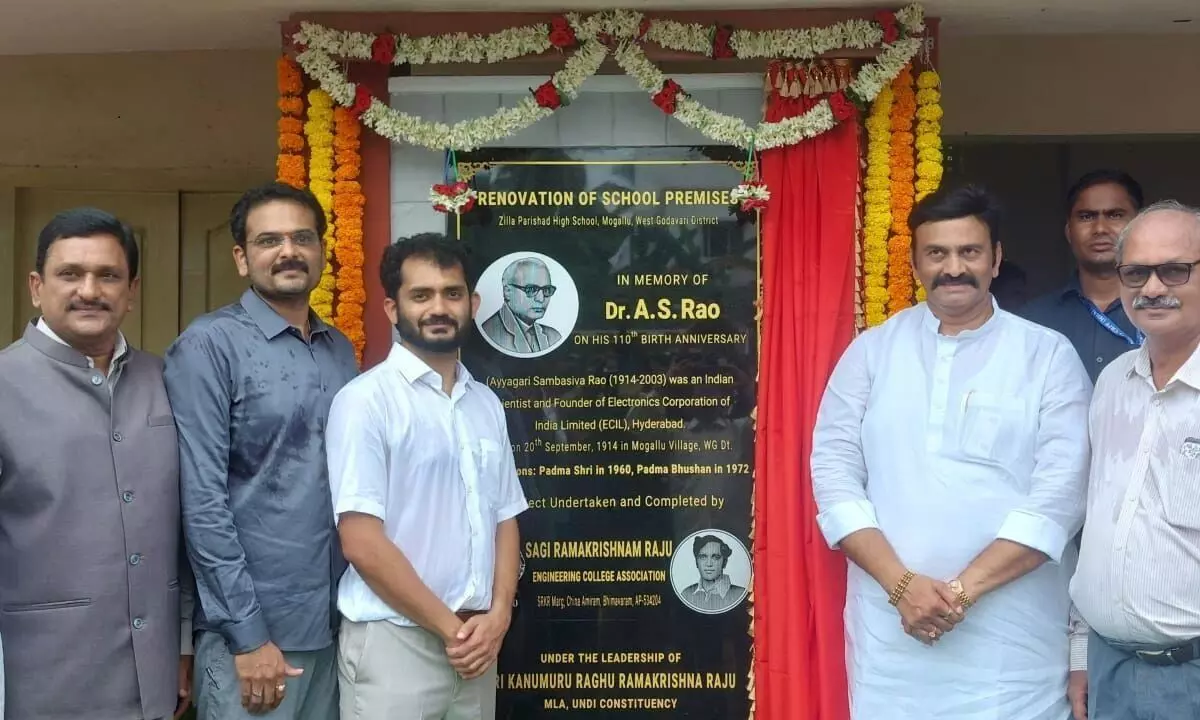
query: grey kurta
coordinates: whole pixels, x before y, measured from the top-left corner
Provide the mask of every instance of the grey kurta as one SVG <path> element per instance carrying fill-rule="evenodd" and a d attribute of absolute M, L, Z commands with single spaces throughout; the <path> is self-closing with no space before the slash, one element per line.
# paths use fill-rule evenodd
<path fill-rule="evenodd" d="M 50 720 L 108 720 L 170 717 L 176 707 L 178 662 L 181 648 L 180 602 L 181 568 L 177 440 L 159 358 L 133 349 L 125 355 L 115 386 L 80 354 L 30 324 L 21 340 L 0 352 L 0 552 L 0 634 L 4 639 L 7 718 Z"/>

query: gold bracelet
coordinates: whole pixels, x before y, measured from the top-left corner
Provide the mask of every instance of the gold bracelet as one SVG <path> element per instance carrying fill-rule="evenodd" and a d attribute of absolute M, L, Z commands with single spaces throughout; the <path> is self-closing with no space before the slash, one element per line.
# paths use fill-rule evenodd
<path fill-rule="evenodd" d="M 892 606 L 896 606 L 903 595 L 912 579 L 916 576 L 911 570 L 906 572 L 901 579 L 892 590 L 889 595 L 889 602 Z"/>
<path fill-rule="evenodd" d="M 974 600 L 967 594 L 960 580 L 956 578 L 947 583 L 951 590 L 956 593 L 956 598 L 961 606 L 965 609 L 969 608 L 974 604 Z"/>

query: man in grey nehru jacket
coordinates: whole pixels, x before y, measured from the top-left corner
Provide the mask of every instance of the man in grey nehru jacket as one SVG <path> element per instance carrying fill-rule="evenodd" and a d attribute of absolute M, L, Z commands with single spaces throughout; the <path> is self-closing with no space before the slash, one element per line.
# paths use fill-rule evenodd
<path fill-rule="evenodd" d="M 161 720 L 182 714 L 190 702 L 191 648 L 191 577 L 181 551 L 178 452 L 176 431 L 164 384 L 161 359 L 130 347 L 120 329 L 138 290 L 138 247 L 130 229 L 105 211 L 82 207 L 57 214 L 39 234 L 35 269 L 28 278 L 33 304 L 41 316 L 26 326 L 23 337 L 0 353 L 0 472 L 0 627 L 6 652 L 2 665 L 9 720 Z"/>

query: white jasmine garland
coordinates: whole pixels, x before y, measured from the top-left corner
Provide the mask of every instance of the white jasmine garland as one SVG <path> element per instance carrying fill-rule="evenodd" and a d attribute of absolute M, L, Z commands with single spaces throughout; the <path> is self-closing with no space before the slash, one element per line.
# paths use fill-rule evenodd
<path fill-rule="evenodd" d="M 396 51 L 392 64 L 475 63 L 496 63 L 544 52 L 550 49 L 549 28 L 545 23 L 502 30 L 486 36 L 455 33 L 437 36 L 412 37 L 405 35 L 396 35 Z M 372 44 L 378 36 L 373 34 L 341 31 L 302 21 L 300 30 L 292 36 L 299 45 L 336 57 L 361 60 L 372 60 Z"/>
<path fill-rule="evenodd" d="M 763 122 L 752 128 L 739 118 L 715 111 L 697 102 L 689 96 L 679 94 L 674 117 L 712 140 L 745 148 L 764 150 L 788 145 L 816 136 L 833 128 L 837 124 L 828 100 L 822 100 L 804 114 L 773 123 Z M 906 39 L 885 47 L 874 61 L 859 70 L 859 79 L 849 87 L 865 102 L 872 100 L 879 90 L 897 76 L 920 47 L 920 39 Z M 666 77 L 646 57 L 640 46 L 628 42 L 617 51 L 615 58 L 620 66 L 650 95 L 658 94 Z"/>
<path fill-rule="evenodd" d="M 733 202 L 739 204 L 744 201 L 753 199 L 756 200 L 769 201 L 770 197 L 770 192 L 764 184 L 744 183 L 733 188 L 730 194 Z"/>
<path fill-rule="evenodd" d="M 614 59 L 651 96 L 659 92 L 667 78 L 646 56 L 637 40 L 645 16 L 637 11 L 613 10 L 582 16 L 576 12 L 564 15 L 581 45 L 553 77 L 553 83 L 563 97 L 574 100 L 582 83 L 597 71 L 609 51 L 599 38 L 606 35 L 619 44 Z M 450 125 L 427 121 L 392 108 L 375 97 L 360 120 L 388 140 L 437 149 L 472 150 L 517 133 L 553 113 L 528 95 L 515 106 L 501 108 L 492 114 Z M 424 37 L 397 36 L 394 64 L 469 63 L 500 62 L 551 50 L 549 24 L 539 24 L 503 30 L 486 36 L 461 33 Z M 677 96 L 674 117 L 714 141 L 745 148 L 766 149 L 794 144 L 832 129 L 837 123 L 828 101 L 824 99 L 801 116 L 750 127 L 745 122 L 702 105 L 684 92 Z M 880 46 L 884 30 L 877 22 L 852 18 L 829 27 L 760 31 L 734 30 L 729 42 L 737 57 L 808 60 L 842 48 L 864 49 Z M 338 59 L 371 60 L 376 34 L 340 31 L 304 21 L 293 39 L 304 49 L 297 57 L 298 65 L 341 106 L 354 106 L 356 87 L 346 77 Z M 861 68 L 845 92 L 854 99 L 867 104 L 921 51 L 921 38 L 907 37 L 882 46 L 876 58 Z M 644 39 L 668 49 L 712 56 L 712 26 L 654 19 Z M 909 37 L 924 31 L 923 10 L 914 3 L 895 13 L 897 23 Z"/>
<path fill-rule="evenodd" d="M 370 106 L 361 117 L 362 122 L 376 132 L 394 142 L 403 142 L 433 149 L 451 148 L 468 151 L 514 134 L 551 115 L 554 111 L 539 106 L 531 95 L 522 99 L 516 106 L 500 108 L 491 115 L 462 121 L 451 126 L 441 122 L 430 122 L 392 108 L 377 98 L 373 98 Z M 570 99 L 577 97 L 580 85 L 597 71 L 607 53 L 606 47 L 597 41 L 584 42 L 579 49 L 553 77 L 553 82 L 560 94 Z M 327 93 L 345 107 L 354 104 L 354 85 L 348 82 L 330 56 L 310 48 L 297 57 L 297 61 L 305 72 L 315 79 Z"/>

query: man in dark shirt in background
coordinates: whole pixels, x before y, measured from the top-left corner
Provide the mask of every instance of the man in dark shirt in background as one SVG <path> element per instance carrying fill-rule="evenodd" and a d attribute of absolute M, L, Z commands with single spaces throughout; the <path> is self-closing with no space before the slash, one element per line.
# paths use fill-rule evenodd
<path fill-rule="evenodd" d="M 1065 286 L 1039 298 L 1017 311 L 1018 315 L 1064 334 L 1072 343 L 1094 383 L 1106 365 L 1120 355 L 1141 345 L 1142 337 L 1126 316 L 1120 301 L 1120 287 L 1115 264 L 1115 246 L 1118 235 L 1142 207 L 1144 200 L 1141 185 L 1126 173 L 1118 170 L 1100 169 L 1085 174 L 1068 190 L 1066 206 L 1068 215 L 1065 230 L 1066 237 L 1077 263 L 1077 269 Z"/>
<path fill-rule="evenodd" d="M 336 720 L 338 712 L 334 606 L 337 582 L 345 566 L 335 535 L 323 433 L 333 396 L 358 373 L 353 346 L 342 333 L 322 322 L 309 308 L 310 292 L 317 286 L 324 261 L 325 215 L 312 193 L 275 183 L 247 192 L 234 207 L 230 224 L 236 244 L 232 252 L 239 272 L 251 285 L 238 302 L 199 317 L 165 353 L 165 380 L 179 435 L 182 508 L 187 547 L 197 582 L 196 705 L 200 720 L 230 720 L 264 714 L 279 720 Z"/>

